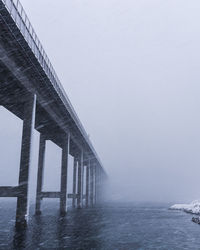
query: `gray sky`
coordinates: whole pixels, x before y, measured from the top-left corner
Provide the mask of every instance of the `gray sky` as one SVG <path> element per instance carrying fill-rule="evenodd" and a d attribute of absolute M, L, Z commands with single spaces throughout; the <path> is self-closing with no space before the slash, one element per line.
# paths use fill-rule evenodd
<path fill-rule="evenodd" d="M 199 0 L 102 0 L 61 0 L 57 1 L 49 0 L 21 0 L 28 15 L 75 109 L 88 133 L 110 177 L 112 194 L 114 199 L 169 201 L 186 202 L 200 197 L 200 97 L 200 48 L 200 4 Z M 59 149 L 52 146 L 50 150 L 55 153 L 49 155 L 59 164 Z M 21 131 L 16 127 L 5 125 L 7 131 Z M 50 181 L 58 183 L 53 175 L 49 174 Z M 18 146 L 13 147 L 13 154 L 17 156 Z M 53 169 L 54 164 L 50 166 L 52 161 L 49 161 L 48 169 Z M 0 140 L 1 148 L 5 150 L 2 146 L 4 142 Z M 4 130 L 1 125 L 1 137 Z M 38 135 L 36 135 L 36 145 L 38 140 Z M 4 117 L 9 116 L 4 112 Z"/>

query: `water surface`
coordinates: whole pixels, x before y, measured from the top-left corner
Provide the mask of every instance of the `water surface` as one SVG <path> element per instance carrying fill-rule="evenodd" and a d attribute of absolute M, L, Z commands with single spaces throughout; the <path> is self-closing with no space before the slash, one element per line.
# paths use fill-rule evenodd
<path fill-rule="evenodd" d="M 66 217 L 61 218 L 58 213 L 58 203 L 45 201 L 43 207 L 43 212 L 41 216 L 33 216 L 33 207 L 31 207 L 30 215 L 27 230 L 23 231 L 16 231 L 14 227 L 15 209 L 15 201 L 5 201 L 0 203 L 0 249 L 87 249 L 103 249 L 114 250 L 123 249 L 127 250 L 136 249 L 200 249 L 200 225 L 191 222 L 192 215 L 178 211 L 168 210 L 168 205 L 164 204 L 126 204 L 118 203 L 108 204 L 104 207 L 98 208 L 69 211 Z"/>

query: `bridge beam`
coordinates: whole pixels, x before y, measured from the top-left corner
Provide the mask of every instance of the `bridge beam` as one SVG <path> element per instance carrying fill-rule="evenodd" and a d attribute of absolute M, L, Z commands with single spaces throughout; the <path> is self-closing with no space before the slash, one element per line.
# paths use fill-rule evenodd
<path fill-rule="evenodd" d="M 44 198 L 60 198 L 61 197 L 61 193 L 58 191 L 59 192 L 55 192 L 49 191 L 51 192 L 44 191 L 46 192 L 41 192 L 41 197 Z"/>
<path fill-rule="evenodd" d="M 18 186 L 1 186 L 0 189 L 0 197 L 18 197 L 20 193 L 20 190 Z"/>
<path fill-rule="evenodd" d="M 29 99 L 24 105 L 24 110 L 23 131 L 22 138 L 21 153 L 20 166 L 19 179 L 20 197 L 19 195 L 17 200 L 16 219 L 16 226 L 20 226 L 24 225 L 25 226 L 27 222 L 28 202 L 28 185 L 29 175 L 30 163 L 31 153 L 32 137 L 35 120 L 36 95 L 30 94 Z"/>

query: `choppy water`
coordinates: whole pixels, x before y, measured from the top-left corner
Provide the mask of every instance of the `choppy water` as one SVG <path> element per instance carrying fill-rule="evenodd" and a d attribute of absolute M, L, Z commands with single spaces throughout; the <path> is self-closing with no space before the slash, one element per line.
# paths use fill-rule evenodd
<path fill-rule="evenodd" d="M 113 250 L 124 249 L 122 250 L 140 249 L 200 249 L 200 225 L 191 222 L 191 215 L 182 212 L 169 210 L 167 205 L 145 204 L 147 205 L 125 204 L 118 204 L 116 203 L 110 204 L 103 208 L 76 210 L 78 211 L 69 211 L 68 215 L 64 218 L 60 218 L 58 214 L 58 207 L 56 203 L 46 202 L 41 216 L 30 216 L 29 224 L 26 231 L 17 232 L 14 230 L 15 202 L 0 202 L 0 249 L 84 249 L 103 249 Z"/>

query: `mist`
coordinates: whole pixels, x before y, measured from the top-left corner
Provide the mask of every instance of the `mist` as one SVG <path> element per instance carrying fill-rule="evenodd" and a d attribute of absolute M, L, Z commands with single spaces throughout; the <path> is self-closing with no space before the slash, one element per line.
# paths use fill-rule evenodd
<path fill-rule="evenodd" d="M 199 48 L 200 38 L 200 2 L 196 0 L 189 1 L 175 0 L 125 0 L 105 0 L 41 1 L 21 0 L 26 11 L 61 81 L 100 158 L 109 177 L 110 200 L 133 201 L 186 202 L 199 198 L 200 152 L 200 83 L 200 52 Z M 0 185 L 16 185 L 18 178 L 22 121 L 4 109 L 0 108 L 1 121 L 0 126 L 0 156 L 1 160 L 0 169 Z M 59 185 L 59 177 L 61 153 L 58 147 L 49 143 L 47 148 L 45 180 L 45 189 L 57 191 Z M 39 137 L 35 130 L 31 175 L 31 191 L 34 198 L 37 169 L 37 164 Z"/>

